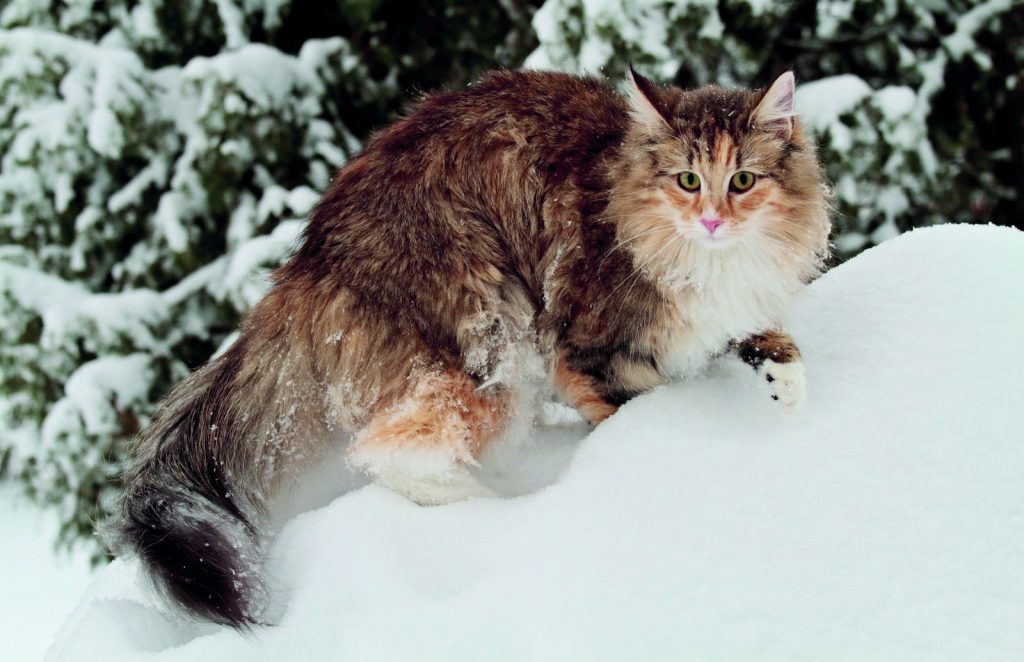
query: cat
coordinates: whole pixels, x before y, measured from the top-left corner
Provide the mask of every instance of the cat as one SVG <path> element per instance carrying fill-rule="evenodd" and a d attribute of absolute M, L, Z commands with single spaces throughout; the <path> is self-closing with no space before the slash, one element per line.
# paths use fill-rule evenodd
<path fill-rule="evenodd" d="M 322 450 L 349 437 L 348 461 L 379 483 L 421 504 L 442 504 L 490 493 L 472 474 L 479 455 L 514 416 L 516 360 L 525 346 L 545 359 L 555 392 L 593 425 L 610 417 L 624 402 L 674 377 L 692 376 L 714 356 L 731 349 L 756 370 L 768 394 L 785 411 L 799 406 L 806 394 L 799 350 L 780 325 L 793 296 L 823 269 L 830 228 L 828 191 L 809 133 L 794 113 L 794 74 L 785 72 L 765 90 L 727 90 L 712 86 L 688 91 L 656 84 L 631 70 L 624 96 L 604 81 L 560 73 L 496 71 L 461 91 L 439 93 L 420 99 L 406 116 L 376 134 L 338 173 L 313 212 L 295 254 L 274 273 L 270 290 L 243 321 L 237 342 L 173 389 L 134 445 L 121 504 L 110 526 L 114 553 L 139 555 L 158 585 L 191 614 L 242 629 L 258 622 L 264 594 L 258 572 L 269 503 Z"/>

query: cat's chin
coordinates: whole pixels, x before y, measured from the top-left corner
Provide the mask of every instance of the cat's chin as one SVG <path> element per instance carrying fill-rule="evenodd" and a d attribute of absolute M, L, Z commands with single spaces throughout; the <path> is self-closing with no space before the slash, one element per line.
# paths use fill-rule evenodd
<path fill-rule="evenodd" d="M 731 236 L 703 236 L 691 240 L 691 242 L 703 248 L 714 251 L 719 251 L 726 250 L 736 245 L 739 241 L 737 237 Z"/>

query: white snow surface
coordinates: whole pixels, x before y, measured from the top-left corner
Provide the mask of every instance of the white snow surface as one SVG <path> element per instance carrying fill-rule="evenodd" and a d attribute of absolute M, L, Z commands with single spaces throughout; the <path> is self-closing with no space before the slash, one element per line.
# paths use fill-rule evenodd
<path fill-rule="evenodd" d="M 483 468 L 485 479 L 509 498 L 476 500 L 438 508 L 421 508 L 376 486 L 363 486 L 290 520 L 270 551 L 266 576 L 274 597 L 268 617 L 277 623 L 248 635 L 171 616 L 148 592 L 133 561 L 116 561 L 100 575 L 49 651 L 49 660 L 579 660 L 1024 660 L 1024 311 L 1024 232 L 996 227 L 942 226 L 903 234 L 830 271 L 811 286 L 794 308 L 788 327 L 804 352 L 810 402 L 794 416 L 780 417 L 754 373 L 731 357 L 717 362 L 704 376 L 638 397 L 590 434 L 578 425 L 535 427 L 528 440 L 496 447 Z M 322 477 L 309 482 L 327 493 L 334 487 Z"/>
<path fill-rule="evenodd" d="M 0 483 L 0 520 L 3 534 L 0 539 L 0 635 L 4 659 L 14 662 L 34 662 L 41 660 L 50 642 L 89 584 L 92 573 L 87 556 L 81 550 L 71 553 L 56 553 L 52 547 L 59 521 L 52 514 L 29 502 L 10 483 Z"/>

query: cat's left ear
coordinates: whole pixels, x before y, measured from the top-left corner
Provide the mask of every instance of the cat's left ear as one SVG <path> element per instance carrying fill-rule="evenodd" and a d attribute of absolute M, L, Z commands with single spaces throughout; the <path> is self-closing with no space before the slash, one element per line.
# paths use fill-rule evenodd
<path fill-rule="evenodd" d="M 660 88 L 654 83 L 640 74 L 630 65 L 627 74 L 627 83 L 628 95 L 633 118 L 649 131 L 656 133 L 661 132 L 670 128 L 667 118 L 668 112 Z"/>
<path fill-rule="evenodd" d="M 751 129 L 776 131 L 783 135 L 787 140 L 792 137 L 795 120 L 794 104 L 795 78 L 792 71 L 787 71 L 778 77 L 767 90 L 751 114 L 749 123 Z"/>

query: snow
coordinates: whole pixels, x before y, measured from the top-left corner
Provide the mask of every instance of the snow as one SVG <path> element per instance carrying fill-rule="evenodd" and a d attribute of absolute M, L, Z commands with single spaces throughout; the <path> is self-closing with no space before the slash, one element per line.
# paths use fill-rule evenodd
<path fill-rule="evenodd" d="M 678 36 L 672 28 L 675 20 L 682 18 L 700 19 L 702 25 L 699 35 L 702 39 L 718 40 L 722 38 L 724 27 L 714 2 L 707 0 L 684 0 L 668 4 L 656 0 L 550 0 L 537 9 L 532 22 L 540 46 L 525 59 L 524 66 L 531 69 L 570 69 L 579 73 L 600 74 L 615 58 L 621 47 L 641 49 L 646 60 L 653 59 L 658 76 L 670 77 L 677 67 L 679 58 L 674 47 L 678 42 Z M 566 34 L 577 34 L 580 38 L 575 54 L 566 42 Z M 753 9 L 758 15 L 764 6 L 761 2 Z"/>
<path fill-rule="evenodd" d="M 248 43 L 248 40 L 245 35 L 245 18 L 241 10 L 230 0 L 214 0 L 216 5 L 219 17 L 223 25 L 227 43 L 227 48 L 230 50 L 236 49 Z"/>
<path fill-rule="evenodd" d="M 3 598 L 0 602 L 0 638 L 3 642 L 4 659 L 18 662 L 33 662 L 42 659 L 47 647 L 87 587 L 92 574 L 84 554 L 56 554 L 51 547 L 57 523 L 53 517 L 46 514 L 37 507 L 29 504 L 9 485 L 3 484 L 0 488 L 0 519 L 3 523 L 3 534 L 0 538 L 0 582 Z"/>
<path fill-rule="evenodd" d="M 175 253 L 183 253 L 188 247 L 188 236 L 186 227 L 182 220 L 187 218 L 187 205 L 182 194 L 176 191 L 169 191 L 162 195 L 156 212 L 153 218 L 154 226 L 167 242 L 168 249 Z"/>
<path fill-rule="evenodd" d="M 105 356 L 85 363 L 76 369 L 69 378 L 65 386 L 65 397 L 53 405 L 42 428 L 43 439 L 56 438 L 64 427 L 57 422 L 67 408 L 73 416 L 81 416 L 84 429 L 88 434 L 116 433 L 120 428 L 116 412 L 126 410 L 132 405 L 145 399 L 149 389 L 151 379 L 150 368 L 151 357 L 143 352 L 126 356 Z"/>
<path fill-rule="evenodd" d="M 56 348 L 81 336 L 86 348 L 92 350 L 98 347 L 115 345 L 120 337 L 131 337 L 150 346 L 160 344 L 153 336 L 151 328 L 167 314 L 159 293 L 144 289 L 129 290 L 124 292 L 94 294 L 75 283 L 3 262 L 0 266 L 0 286 L 17 298 L 26 309 L 37 311 L 42 316 L 44 328 L 40 342 L 42 348 Z"/>
<path fill-rule="evenodd" d="M 213 81 L 218 79 L 231 82 L 242 93 L 261 107 L 276 108 L 288 107 L 290 99 L 304 86 L 319 90 L 320 84 L 300 59 L 286 55 L 264 44 L 248 44 L 210 58 L 196 57 L 187 64 L 183 72 L 184 78 L 199 81 Z M 206 92 L 211 95 L 216 93 L 215 87 L 211 85 Z"/>
<path fill-rule="evenodd" d="M 136 203 L 144 191 L 153 186 L 157 186 L 166 183 L 168 172 L 168 163 L 162 159 L 157 159 L 145 166 L 122 188 L 111 196 L 107 204 L 107 210 L 116 213 Z"/>
<path fill-rule="evenodd" d="M 795 103 L 801 117 L 817 130 L 824 131 L 839 120 L 840 116 L 850 111 L 865 98 L 871 95 L 871 87 L 859 77 L 851 74 L 845 74 L 802 83 L 796 88 Z"/>
<path fill-rule="evenodd" d="M 977 51 L 974 36 L 989 21 L 1010 9 L 1013 0 L 987 0 L 961 15 L 957 22 L 957 26 L 954 32 L 943 40 L 943 44 L 954 59 L 960 59 L 966 54 Z M 987 64 L 986 68 L 991 65 L 991 61 L 979 60 Z M 975 55 L 976 59 L 979 54 L 984 56 L 983 52 Z"/>
<path fill-rule="evenodd" d="M 278 623 L 249 636 L 169 616 L 144 586 L 134 562 L 117 561 L 100 575 L 49 651 L 49 660 L 321 659 L 326 660 L 662 660 L 697 659 L 818 660 L 1010 660 L 1024 657 L 1024 440 L 1024 354 L 1018 350 L 1024 318 L 1018 291 L 1024 279 L 1024 234 L 1006 227 L 941 226 L 903 234 L 839 266 L 814 283 L 796 305 L 788 326 L 804 352 L 811 401 L 795 416 L 781 417 L 751 371 L 734 359 L 722 360 L 700 379 L 668 386 L 634 400 L 589 435 L 558 412 L 524 441 L 497 446 L 484 464 L 484 479 L 510 497 L 422 509 L 376 486 L 363 486 L 288 522 L 269 554 L 267 577 L 274 599 L 268 618 Z M 324 491 L 357 481 L 318 477 L 305 487 Z"/>
<path fill-rule="evenodd" d="M 24 28 L 1 32 L 6 54 L 1 78 L 16 77 L 19 70 L 40 70 L 46 57 L 80 64 L 77 68 L 72 68 L 60 83 L 60 93 L 71 109 L 84 113 L 89 146 L 99 154 L 115 158 L 121 154 L 124 143 L 117 111 L 128 113 L 144 92 L 137 79 L 141 75 L 142 65 L 134 53 L 122 49 L 101 47 L 43 30 Z M 64 109 L 54 118 L 37 115 L 33 106 L 20 112 L 15 124 L 26 126 L 38 126 L 38 135 L 65 138 L 67 126 L 74 126 L 76 122 L 67 120 Z"/>
<path fill-rule="evenodd" d="M 297 244 L 303 223 L 295 219 L 280 222 L 269 234 L 256 236 L 243 243 L 226 256 L 227 260 L 223 280 L 209 283 L 208 288 L 214 296 L 234 299 L 246 307 L 252 306 L 266 293 L 268 286 L 266 274 L 260 271 L 260 266 L 272 262 L 280 256 L 289 252 Z"/>
<path fill-rule="evenodd" d="M 903 85 L 891 85 L 873 89 L 860 77 L 849 74 L 824 78 L 797 86 L 795 103 L 800 115 L 828 148 L 821 158 L 827 165 L 843 164 L 836 174 L 835 189 L 838 199 L 854 211 L 862 227 L 850 228 L 836 238 L 836 249 L 845 254 L 859 249 L 869 242 L 878 244 L 900 233 L 896 223 L 909 218 L 922 188 L 922 178 L 929 180 L 937 175 L 938 161 L 927 132 L 928 94 Z"/>

